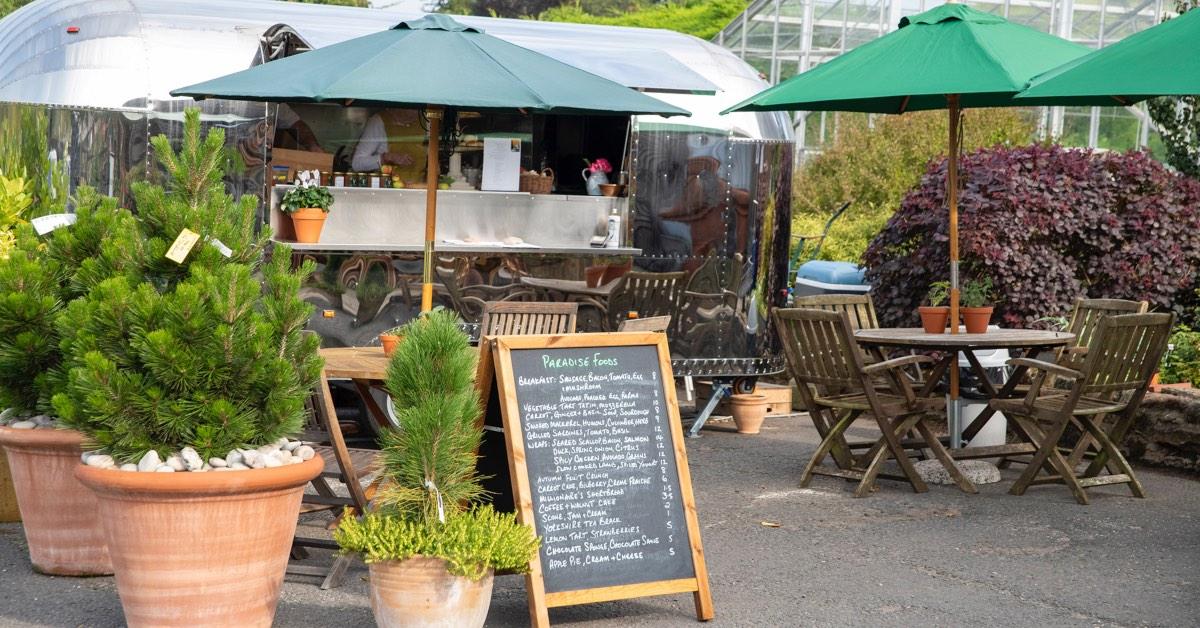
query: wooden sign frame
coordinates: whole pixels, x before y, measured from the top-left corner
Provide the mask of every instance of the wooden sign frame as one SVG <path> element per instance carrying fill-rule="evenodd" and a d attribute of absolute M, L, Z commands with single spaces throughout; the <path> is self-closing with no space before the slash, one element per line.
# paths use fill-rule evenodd
<path fill-rule="evenodd" d="M 504 429 L 507 456 L 516 513 L 520 522 L 536 528 L 530 480 L 526 463 L 523 429 L 521 424 L 511 354 L 512 350 L 652 346 L 657 350 L 659 371 L 661 375 L 683 509 L 691 550 L 694 576 L 690 578 L 546 593 L 540 552 L 533 557 L 526 581 L 532 625 L 538 628 L 549 627 L 548 608 L 677 593 L 693 592 L 697 620 L 708 621 L 714 617 L 714 612 L 683 436 L 666 334 L 651 332 L 557 335 L 553 336 L 505 336 L 489 337 L 482 340 L 477 382 L 485 405 L 489 399 L 493 377 L 496 383 Z"/>

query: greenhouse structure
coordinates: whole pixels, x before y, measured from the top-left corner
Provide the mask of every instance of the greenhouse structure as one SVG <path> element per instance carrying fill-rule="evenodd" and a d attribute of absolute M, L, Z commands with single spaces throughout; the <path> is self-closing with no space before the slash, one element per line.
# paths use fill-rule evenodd
<path fill-rule="evenodd" d="M 902 17 L 919 13 L 943 3 L 934 0 L 754 0 L 746 11 L 725 27 L 714 40 L 759 70 L 772 85 L 894 30 Z M 1164 15 L 1173 14 L 1174 4 L 1171 0 L 968 0 L 969 6 L 1097 49 L 1158 23 Z M 1144 105 L 1132 107 L 1049 107 L 1040 111 L 1041 133 L 1069 145 L 1121 150 L 1149 145 L 1157 139 Z M 833 132 L 839 114 L 799 112 L 794 120 L 798 147 L 801 155 L 818 149 Z"/>

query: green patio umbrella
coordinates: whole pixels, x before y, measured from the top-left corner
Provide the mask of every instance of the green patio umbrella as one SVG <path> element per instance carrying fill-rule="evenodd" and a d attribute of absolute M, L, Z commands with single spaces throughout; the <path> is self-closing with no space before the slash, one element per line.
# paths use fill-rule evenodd
<path fill-rule="evenodd" d="M 959 308 L 958 175 L 959 134 L 962 108 L 1012 106 L 1014 94 L 1023 89 L 1030 78 L 1087 53 L 1088 48 L 953 2 L 900 20 L 898 29 L 764 91 L 726 111 L 842 111 L 893 114 L 922 110 L 948 109 L 950 116 L 947 177 L 949 232 L 951 333 L 957 333 Z M 951 368 L 951 398 L 958 398 L 958 368 Z"/>
<path fill-rule="evenodd" d="M 1200 10 L 1193 10 L 1051 70 L 1033 79 L 1028 88 L 1016 97 L 1019 104 L 1093 105 L 1106 106 L 1129 105 L 1154 96 L 1179 96 L 1200 94 L 1200 56 L 1197 52 L 1197 44 L 1200 40 Z"/>
<path fill-rule="evenodd" d="M 171 95 L 253 101 L 332 103 L 351 105 L 425 108 L 429 125 L 424 274 L 422 311 L 430 310 L 432 302 L 432 273 L 438 173 L 438 141 L 443 108 L 537 112 L 552 114 L 632 115 L 637 114 L 690 115 L 688 112 L 601 77 L 484 33 L 481 29 L 462 24 L 447 16 L 434 14 L 399 24 L 394 28 L 264 64 L 243 71 L 172 91 Z"/>

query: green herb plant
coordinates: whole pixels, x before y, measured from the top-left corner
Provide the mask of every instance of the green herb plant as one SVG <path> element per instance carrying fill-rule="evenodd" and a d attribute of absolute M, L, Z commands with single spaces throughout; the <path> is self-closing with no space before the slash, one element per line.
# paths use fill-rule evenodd
<path fill-rule="evenodd" d="M 297 184 L 286 192 L 281 200 L 281 209 L 286 213 L 290 214 L 301 209 L 312 208 L 320 209 L 324 212 L 328 213 L 334 201 L 333 196 L 329 189 L 319 184 L 319 179 L 306 172 L 302 172 L 297 179 Z"/>
<path fill-rule="evenodd" d="M 279 245 L 268 255 L 264 245 L 270 234 L 254 232 L 255 198 L 230 198 L 222 183 L 224 135 L 220 128 L 203 135 L 198 110 L 187 110 L 182 144 L 177 152 L 163 135 L 152 140 L 156 157 L 166 173 L 166 187 L 148 183 L 135 186 L 139 212 L 135 220 L 122 222 L 111 240 L 142 252 L 144 261 L 131 271 L 90 273 L 94 285 L 85 297 L 71 301 L 57 318 L 66 381 L 51 400 L 63 424 L 78 430 L 120 462 L 134 462 L 151 449 L 165 457 L 190 445 L 204 458 L 224 455 L 233 448 L 256 447 L 298 432 L 305 418 L 304 405 L 320 372 L 317 337 L 303 332 L 312 308 L 299 298 L 300 284 L 314 270 L 310 263 L 293 270 L 290 249 Z M 165 259 L 165 251 L 184 227 L 201 236 L 181 263 Z"/>
<path fill-rule="evenodd" d="M 977 308 L 982 307 L 986 307 L 991 304 L 994 292 L 993 287 L 993 283 L 990 277 L 986 277 L 981 279 L 972 279 L 967 281 L 963 286 L 961 297 L 961 303 L 963 307 Z"/>
<path fill-rule="evenodd" d="M 940 281 L 931 283 L 927 296 L 930 307 L 939 307 L 948 300 L 950 285 L 948 281 Z"/>
<path fill-rule="evenodd" d="M 346 518 L 334 536 L 344 551 L 362 553 L 367 561 L 401 560 L 418 555 L 445 558 L 452 573 L 477 580 L 490 569 L 523 569 L 539 546 L 531 528 L 517 523 L 513 514 L 498 514 L 482 503 L 485 493 L 475 467 L 482 434 L 478 422 L 482 411 L 474 382 L 476 355 L 452 312 L 436 311 L 410 322 L 402 331 L 405 338 L 392 355 L 385 380 L 401 428 L 386 432 L 382 438 L 384 487 L 375 498 L 379 509 L 360 520 Z"/>

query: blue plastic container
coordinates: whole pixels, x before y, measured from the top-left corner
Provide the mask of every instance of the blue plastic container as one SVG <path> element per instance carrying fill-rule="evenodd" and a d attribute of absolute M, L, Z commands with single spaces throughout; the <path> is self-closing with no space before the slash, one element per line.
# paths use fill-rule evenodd
<path fill-rule="evenodd" d="M 793 293 L 796 296 L 806 296 L 828 294 L 866 294 L 871 286 L 864 279 L 865 269 L 851 262 L 815 260 L 801 265 L 797 271 L 795 286 Z"/>

